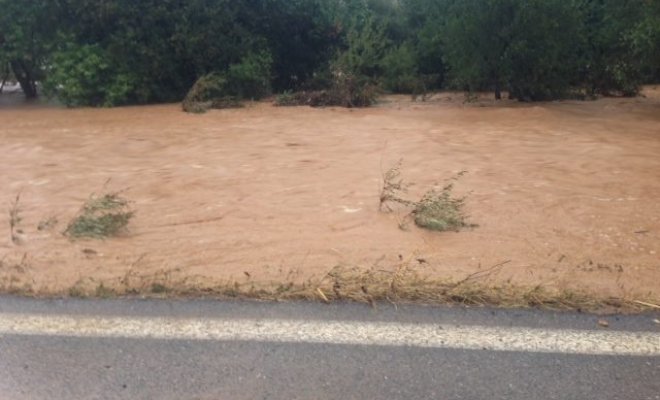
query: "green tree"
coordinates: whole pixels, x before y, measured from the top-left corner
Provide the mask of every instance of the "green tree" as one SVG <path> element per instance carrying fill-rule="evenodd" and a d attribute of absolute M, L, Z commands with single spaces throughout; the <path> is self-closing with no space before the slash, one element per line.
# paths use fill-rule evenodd
<path fill-rule="evenodd" d="M 87 105 L 94 106 L 110 106 L 129 103 L 135 87 L 137 78 L 129 71 L 118 70 L 116 65 L 109 61 L 109 54 L 97 45 L 86 45 L 68 44 L 64 49 L 55 52 L 52 57 L 52 63 L 45 85 L 46 93 L 55 96 L 70 107 Z"/>
<path fill-rule="evenodd" d="M 334 54 L 335 49 L 339 46 L 344 32 L 338 16 L 339 4 L 334 0 L 272 0 L 270 1 L 254 1 L 242 11 L 242 20 L 248 24 L 253 37 L 258 37 L 263 42 L 262 49 L 266 47 L 272 56 L 273 87 L 277 90 L 297 89 L 317 71 L 327 66 Z"/>
<path fill-rule="evenodd" d="M 174 36 L 177 22 L 184 16 L 181 9 L 183 1 L 175 0 L 143 0 L 139 1 L 127 0 L 65 0 L 65 4 L 60 28 L 75 44 L 97 46 L 102 50 L 109 70 L 124 74 L 128 71 L 136 78 L 132 81 L 131 93 L 125 98 L 138 103 L 180 100 L 195 79 L 195 72 L 187 68 L 186 61 L 176 53 Z"/>
<path fill-rule="evenodd" d="M 578 91 L 594 94 L 637 94 L 641 84 L 660 77 L 660 0 L 134 0 L 0 0 L 0 79 L 10 71 L 19 81 L 27 97 L 35 97 L 40 81 L 69 105 L 109 105 L 180 100 L 200 77 L 216 74 L 224 79 L 223 89 L 242 97 L 260 97 L 272 88 L 279 91 L 331 87 L 341 78 L 357 89 L 378 85 L 392 91 L 415 91 L 455 86 L 467 90 L 493 90 L 499 99 L 504 91 L 521 100 L 543 100 L 574 95 Z"/>
<path fill-rule="evenodd" d="M 383 73 L 381 80 L 384 89 L 397 93 L 420 93 L 424 91 L 423 83 L 419 77 L 415 56 L 413 48 L 410 44 L 407 43 L 391 48 L 384 56 L 382 61 Z"/>
<path fill-rule="evenodd" d="M 375 80 L 383 74 L 383 60 L 387 52 L 391 45 L 385 35 L 385 25 L 372 19 L 368 19 L 363 25 L 355 25 L 347 32 L 347 46 L 338 56 L 335 62 L 335 67 L 342 70 L 367 79 Z"/>
<path fill-rule="evenodd" d="M 505 57 L 509 71 L 508 89 L 511 97 L 525 101 L 534 101 L 561 98 L 573 95 L 578 86 L 578 79 L 581 57 L 584 51 L 584 42 L 582 36 L 582 24 L 578 11 L 568 0 L 518 0 L 515 10 L 514 18 L 510 26 L 511 30 L 510 42 Z"/>
<path fill-rule="evenodd" d="M 447 67 L 445 60 L 445 48 L 443 37 L 451 2 L 450 0 L 401 0 L 402 8 L 401 17 L 404 21 L 405 29 L 409 34 L 405 41 L 411 46 L 418 75 L 427 89 L 438 89 L 446 85 L 445 78 Z"/>
<path fill-rule="evenodd" d="M 497 100 L 501 98 L 502 88 L 510 78 L 511 70 L 509 51 L 513 41 L 512 32 L 512 22 L 515 17 L 517 0 L 457 0 L 450 8 L 442 38 L 445 49 L 445 57 L 455 84 L 470 91 L 485 89 L 494 89 Z"/>
<path fill-rule="evenodd" d="M 652 36 L 647 36 L 646 24 L 649 20 L 650 5 L 658 1 L 636 0 L 590 0 L 578 2 L 585 22 L 585 35 L 587 42 L 585 53 L 585 61 L 582 78 L 590 94 L 611 94 L 634 95 L 639 91 L 639 87 L 644 78 L 644 67 L 649 63 L 649 53 L 652 49 L 653 45 L 648 46 Z"/>
<path fill-rule="evenodd" d="M 571 85 L 577 81 L 578 57 L 582 48 L 580 33 L 581 22 L 572 3 L 562 0 L 461 0 L 455 2 L 451 8 L 444 33 L 443 40 L 447 62 L 456 84 L 471 91 L 482 89 L 494 90 L 496 99 L 500 99 L 502 90 L 508 89 L 511 97 L 526 101 L 541 100 L 562 97 L 570 92 Z"/>
<path fill-rule="evenodd" d="M 622 40 L 628 45 L 629 52 L 631 55 L 631 61 L 635 60 L 639 69 L 639 83 L 656 82 L 660 81 L 660 1 L 656 0 L 646 0 L 635 4 L 635 8 L 639 7 L 641 10 L 641 15 L 637 14 L 632 22 L 630 29 L 624 32 Z"/>
<path fill-rule="evenodd" d="M 225 73 L 231 66 L 234 71 L 251 55 L 269 53 L 270 57 L 260 59 L 267 62 L 268 75 L 272 81 L 267 83 L 283 90 L 294 87 L 310 77 L 315 70 L 328 63 L 339 37 L 333 18 L 331 3 L 335 1 L 313 0 L 244 0 L 240 1 L 222 0 L 65 0 L 61 29 L 78 44 L 96 46 L 103 51 L 108 70 L 128 72 L 132 75 L 132 93 L 124 97 L 127 101 L 141 103 L 180 100 L 200 77 L 217 72 Z M 247 72 L 245 64 L 240 70 Z"/>
<path fill-rule="evenodd" d="M 56 28 L 57 2 L 49 0 L 16 1 L 8 0 L 0 0 L 0 63 L 9 66 L 27 98 L 35 98 L 38 94 L 38 82 L 43 78 L 47 60 L 53 46 Z"/>

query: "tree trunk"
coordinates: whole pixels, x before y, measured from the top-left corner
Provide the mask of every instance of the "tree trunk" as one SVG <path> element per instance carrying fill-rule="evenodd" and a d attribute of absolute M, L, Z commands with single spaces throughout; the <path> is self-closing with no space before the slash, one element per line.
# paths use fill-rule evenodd
<path fill-rule="evenodd" d="M 25 65 L 25 63 L 21 60 L 14 60 L 10 62 L 10 64 L 14 75 L 19 83 L 24 94 L 27 99 L 33 99 L 38 96 L 36 83 L 33 77 L 31 69 Z"/>
<path fill-rule="evenodd" d="M 501 92 L 501 88 L 499 83 L 497 80 L 495 83 L 495 99 L 497 100 L 501 100 L 502 98 Z"/>

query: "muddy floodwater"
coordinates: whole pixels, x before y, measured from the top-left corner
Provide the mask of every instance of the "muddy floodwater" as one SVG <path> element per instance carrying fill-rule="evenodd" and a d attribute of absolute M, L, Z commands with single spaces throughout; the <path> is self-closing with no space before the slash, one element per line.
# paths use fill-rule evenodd
<path fill-rule="evenodd" d="M 336 265 L 391 269 L 405 260 L 430 277 L 457 279 L 498 264 L 505 264 L 486 277 L 492 283 L 575 288 L 619 296 L 660 297 L 660 88 L 647 88 L 643 98 L 525 104 L 484 100 L 465 105 L 461 94 L 438 94 L 426 102 L 412 102 L 406 97 L 389 97 L 376 108 L 350 110 L 337 108 L 278 108 L 264 101 L 241 109 L 211 111 L 202 115 L 185 114 L 177 104 L 107 109 L 71 109 L 2 103 L 0 110 L 0 201 L 0 256 L 4 286 L 25 285 L 45 293 L 59 291 L 85 279 L 110 280 L 135 273 L 192 276 L 209 281 L 299 282 L 323 276 Z M 466 195 L 466 210 L 476 227 L 457 232 L 430 232 L 405 223 L 405 209 L 386 214 L 378 211 L 382 173 L 402 159 L 402 178 L 411 184 L 408 195 L 414 199 L 461 171 L 468 171 L 455 185 L 456 195 Z M 127 233 L 117 239 L 72 241 L 60 234 L 90 195 L 121 189 L 136 211 Z M 11 241 L 7 209 L 19 192 L 21 218 L 18 244 Z M 52 227 L 37 229 L 40 222 L 58 220 Z"/>

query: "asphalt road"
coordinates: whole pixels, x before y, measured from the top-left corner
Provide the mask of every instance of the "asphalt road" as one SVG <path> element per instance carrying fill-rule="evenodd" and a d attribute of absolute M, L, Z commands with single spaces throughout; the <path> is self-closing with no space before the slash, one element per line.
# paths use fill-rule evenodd
<path fill-rule="evenodd" d="M 380 305 L 377 309 L 353 304 L 275 304 L 248 302 L 115 300 L 34 300 L 0 297 L 0 400 L 43 399 L 441 399 L 660 399 L 660 314 L 601 317 L 574 313 L 401 306 Z M 419 336 L 437 335 L 436 339 L 420 340 Z M 602 319 L 608 320 L 607 329 L 597 322 Z"/>

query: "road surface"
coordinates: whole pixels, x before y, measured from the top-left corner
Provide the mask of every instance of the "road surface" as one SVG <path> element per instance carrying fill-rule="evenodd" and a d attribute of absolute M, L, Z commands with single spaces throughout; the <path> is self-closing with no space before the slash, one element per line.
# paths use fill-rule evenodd
<path fill-rule="evenodd" d="M 376 309 L 356 304 L 333 304 L 142 300 L 32 300 L 0 296 L 0 400 L 45 399 L 455 399 L 660 399 L 660 314 L 602 317 L 573 313 L 380 305 Z"/>

